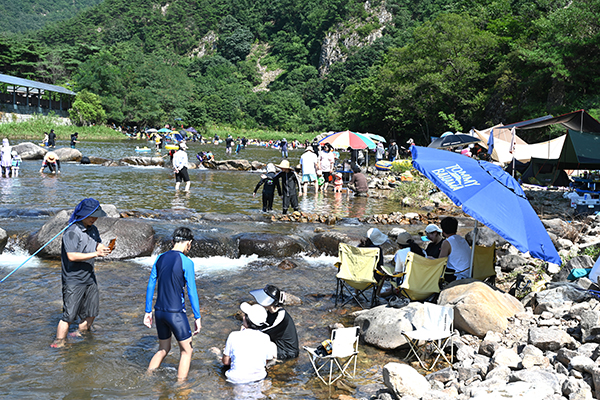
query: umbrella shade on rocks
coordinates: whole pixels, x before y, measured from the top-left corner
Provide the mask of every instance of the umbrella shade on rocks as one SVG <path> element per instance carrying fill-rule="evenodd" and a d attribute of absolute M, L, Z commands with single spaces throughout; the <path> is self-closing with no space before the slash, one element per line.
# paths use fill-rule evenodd
<path fill-rule="evenodd" d="M 429 148 L 412 146 L 413 166 L 430 180 L 467 214 L 496 232 L 523 253 L 528 252 L 534 257 L 560 265 L 561 260 L 545 228 L 530 204 L 518 182 L 496 165 L 483 161 L 479 161 L 456 153 Z"/>
<path fill-rule="evenodd" d="M 376 146 L 375 142 L 365 135 L 347 130 L 346 131 L 338 132 L 330 135 L 319 141 L 320 144 L 324 144 L 329 143 L 333 148 L 338 149 L 345 149 L 349 147 L 353 149 L 374 149 Z"/>
<path fill-rule="evenodd" d="M 464 134 L 445 134 L 440 137 L 436 139 L 427 146 L 430 148 L 449 148 L 476 143 L 481 141 L 479 138 Z"/>

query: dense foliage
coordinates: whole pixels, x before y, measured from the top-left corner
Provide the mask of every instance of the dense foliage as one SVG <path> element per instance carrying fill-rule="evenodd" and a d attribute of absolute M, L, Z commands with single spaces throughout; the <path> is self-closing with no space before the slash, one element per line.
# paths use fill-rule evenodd
<path fill-rule="evenodd" d="M 98 94 L 108 122 L 144 126 L 184 121 L 197 127 L 221 125 L 247 129 L 265 128 L 293 132 L 350 129 L 373 132 L 403 140 L 412 137 L 422 143 L 446 130 L 468 130 L 502 122 L 507 123 L 552 113 L 556 115 L 582 108 L 600 116 L 600 51 L 600 0 L 540 0 L 535 2 L 499 0 L 404 0 L 372 1 L 366 9 L 362 1 L 334 0 L 173 0 L 167 3 L 150 0 L 106 0 L 97 6 L 25 36 L 0 36 L 0 69 L 6 73 L 61 84 L 69 82 L 78 90 Z M 363 38 L 381 26 L 375 16 L 383 7 L 394 16 L 379 39 L 367 46 L 340 46 L 346 62 L 334 63 L 324 77 L 319 70 L 325 35 L 337 31 L 341 39 L 355 33 Z M 257 89 L 266 70 L 275 77 L 266 90 Z"/>

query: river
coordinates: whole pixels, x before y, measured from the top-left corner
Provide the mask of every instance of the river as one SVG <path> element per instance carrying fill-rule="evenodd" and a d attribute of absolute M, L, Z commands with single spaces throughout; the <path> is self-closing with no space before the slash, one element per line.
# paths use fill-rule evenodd
<path fill-rule="evenodd" d="M 50 348 L 61 313 L 60 261 L 34 258 L 0 286 L 0 397 L 10 399 L 90 399 L 94 398 L 125 399 L 222 399 L 262 397 L 272 399 L 326 399 L 332 394 L 315 376 L 306 355 L 272 368 L 262 390 L 235 387 L 225 382 L 218 359 L 210 351 L 211 347 L 223 348 L 228 334 L 241 326 L 235 315 L 241 302 L 253 300 L 248 291 L 273 283 L 302 300 L 302 305 L 288 308 L 296 323 L 301 345 L 314 345 L 328 337 L 328 325 L 337 322 L 351 325 L 350 312 L 357 307 L 334 308 L 332 295 L 335 289 L 335 257 L 299 255 L 292 260 L 298 266 L 290 271 L 276 268 L 281 260 L 251 256 L 234 259 L 223 257 L 194 258 L 204 328 L 194 340 L 195 350 L 187 383 L 175 385 L 178 354 L 176 345 L 158 372 L 149 375 L 144 371 L 157 347 L 156 332 L 143 326 L 145 288 L 154 256 L 114 262 L 97 262 L 96 270 L 101 296 L 101 309 L 92 333 L 57 350 Z M 175 193 L 171 169 L 148 167 L 106 167 L 65 162 L 59 176 L 38 173 L 41 161 L 23 161 L 19 179 L 0 179 L 0 227 L 17 236 L 36 231 L 57 211 L 73 207 L 84 197 L 94 197 L 104 204 L 114 204 L 119 211 L 156 212 L 161 218 L 149 220 L 158 235 L 168 236 L 176 226 L 185 225 L 197 232 L 212 230 L 234 233 L 259 231 L 279 233 L 314 229 L 315 225 L 268 223 L 248 221 L 201 223 L 189 218 L 195 214 L 244 215 L 262 214 L 260 196 L 252 198 L 252 190 L 260 178 L 257 172 L 190 171 L 192 185 L 190 194 Z M 335 214 L 346 219 L 394 211 L 395 204 L 384 200 L 340 198 L 330 194 L 304 197 L 299 204 L 303 211 Z M 361 343 L 356 378 L 349 381 L 358 387 L 349 391 L 333 388 L 333 394 L 344 393 L 360 398 L 382 382 L 381 366 L 388 362 L 401 360 L 398 352 L 383 352 Z M 134 148 L 146 144 L 135 141 L 112 143 L 86 143 L 83 137 L 78 147 L 84 155 L 115 159 L 136 155 Z M 0 259 L 0 273 L 3 277 L 29 256 L 13 237 Z M 249 146 L 237 158 L 279 163 L 281 157 L 277 150 Z M 199 151 L 209 149 L 220 159 L 225 157 L 224 148 L 190 143 L 190 159 Z M 350 229 L 364 233 L 370 227 L 352 224 L 334 229 Z M 298 163 L 301 151 L 292 150 L 290 157 L 292 163 Z"/>

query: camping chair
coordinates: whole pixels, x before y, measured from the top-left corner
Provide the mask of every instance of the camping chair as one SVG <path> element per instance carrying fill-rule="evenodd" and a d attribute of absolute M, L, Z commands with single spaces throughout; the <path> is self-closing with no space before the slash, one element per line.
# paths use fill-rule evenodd
<path fill-rule="evenodd" d="M 494 266 L 495 262 L 495 244 L 489 247 L 476 245 L 474 253 L 473 261 L 472 278 L 482 281 L 489 280 L 492 285 L 494 284 L 496 273 Z"/>
<path fill-rule="evenodd" d="M 365 293 L 369 288 L 374 288 L 377 282 L 374 278 L 374 271 L 377 265 L 379 258 L 379 248 L 359 248 L 343 243 L 339 243 L 339 257 L 340 261 L 335 265 L 339 267 L 339 273 L 336 275 L 337 281 L 335 306 L 337 307 L 338 302 L 343 300 L 344 290 L 351 296 L 341 305 L 342 307 L 353 299 L 357 302 L 360 307 L 364 309 L 361 299 L 366 303 L 368 300 Z M 375 296 L 375 290 L 372 295 L 371 304 L 373 303 Z"/>
<path fill-rule="evenodd" d="M 307 352 L 312 365 L 315 372 L 322 382 L 329 386 L 337 380 L 344 376 L 354 376 L 356 371 L 356 364 L 358 352 L 358 345 L 360 333 L 359 327 L 352 327 L 348 328 L 340 328 L 332 330 L 331 339 L 331 354 L 325 355 L 317 354 L 316 349 L 305 346 L 303 347 Z M 323 375 L 323 369 L 329 364 L 329 376 L 327 381 Z M 352 374 L 347 371 L 352 362 L 354 362 Z M 334 366 L 337 371 L 334 377 Z"/>
<path fill-rule="evenodd" d="M 405 270 L 397 273 L 395 271 L 395 266 L 389 265 L 384 264 L 375 270 L 376 275 L 379 277 L 375 295 L 379 295 L 385 283 L 385 282 L 389 281 L 393 289 L 397 289 L 399 282 L 401 282 L 405 274 Z"/>
<path fill-rule="evenodd" d="M 401 293 L 412 300 L 422 301 L 435 293 L 440 293 L 439 283 L 444 273 L 447 262 L 447 257 L 436 259 L 430 259 L 423 257 L 409 251 L 405 264 L 405 275 L 403 280 L 399 287 Z"/>
<path fill-rule="evenodd" d="M 440 357 L 450 364 L 453 357 L 453 345 L 452 341 L 453 323 L 453 307 L 449 306 L 442 306 L 430 303 L 423 303 L 424 307 L 424 321 L 422 326 L 412 331 L 403 331 L 402 334 L 406 338 L 410 348 L 409 353 L 405 359 L 406 363 L 416 356 L 421 366 L 421 367 L 427 370 L 432 370 L 435 366 Z M 427 367 L 424 361 L 427 357 L 429 353 L 438 353 L 429 367 Z M 451 351 L 450 359 L 447 358 L 444 349 L 449 343 Z"/>

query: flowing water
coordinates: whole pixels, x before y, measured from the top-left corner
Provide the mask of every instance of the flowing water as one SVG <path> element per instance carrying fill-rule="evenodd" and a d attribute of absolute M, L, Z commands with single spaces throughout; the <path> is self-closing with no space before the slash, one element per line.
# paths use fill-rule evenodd
<path fill-rule="evenodd" d="M 194 258 L 204 328 L 194 340 L 195 349 L 188 381 L 181 385 L 175 384 L 179 353 L 176 345 L 160 370 L 150 376 L 144 371 L 157 347 L 156 332 L 143 326 L 145 289 L 154 256 L 115 262 L 97 262 L 96 270 L 101 296 L 101 310 L 92 333 L 72 341 L 63 349 L 50 349 L 61 313 L 60 261 L 34 258 L 0 286 L 0 397 L 11 399 L 114 399 L 229 399 L 234 398 L 327 399 L 331 392 L 316 379 L 306 355 L 269 369 L 269 377 L 262 387 L 235 387 L 225 382 L 219 360 L 210 352 L 211 347 L 223 348 L 228 333 L 241 326 L 235 315 L 241 302 L 251 300 L 249 291 L 271 282 L 302 299 L 302 305 L 288 308 L 296 323 L 301 345 L 314 345 L 328 337 L 327 325 L 337 322 L 349 324 L 352 307 L 334 308 L 335 257 L 296 256 L 291 260 L 298 266 L 290 271 L 276 268 L 281 260 L 252 256 L 233 259 L 224 257 Z M 261 197 L 252 198 L 252 190 L 260 178 L 258 173 L 190 170 L 192 185 L 190 194 L 175 193 L 171 169 L 148 167 L 106 167 L 65 162 L 59 176 L 38 173 L 41 161 L 24 161 L 19 179 L 0 179 L 0 226 L 11 235 L 37 231 L 58 209 L 73 208 L 83 197 L 94 197 L 104 204 L 114 204 L 118 210 L 158 211 L 163 217 L 149 221 L 159 235 L 168 236 L 177 225 L 188 225 L 196 232 L 208 230 L 231 234 L 256 231 L 283 233 L 314 230 L 314 225 L 268 223 L 239 219 L 229 222 L 195 222 L 188 217 L 195 214 L 260 215 Z M 367 198 L 355 199 L 331 194 L 302 198 L 301 210 L 350 217 L 395 211 L 391 202 Z M 335 388 L 333 394 L 345 393 L 358 397 L 374 383 L 381 383 L 381 366 L 390 361 L 398 361 L 401 355 L 361 345 L 356 378 L 350 381 L 359 387 L 348 392 Z M 119 143 L 82 143 L 77 147 L 86 155 L 115 159 L 136 155 L 134 150 L 139 141 Z M 0 257 L 0 273 L 3 277 L 28 257 L 15 239 L 10 239 L 8 247 Z M 277 150 L 249 146 L 237 158 L 279 163 L 280 156 Z M 209 149 L 219 158 L 225 158 L 224 148 L 192 143 L 188 152 L 191 158 L 197 151 Z M 365 233 L 368 226 L 335 227 Z M 290 160 L 296 164 L 302 151 L 291 151 Z"/>

